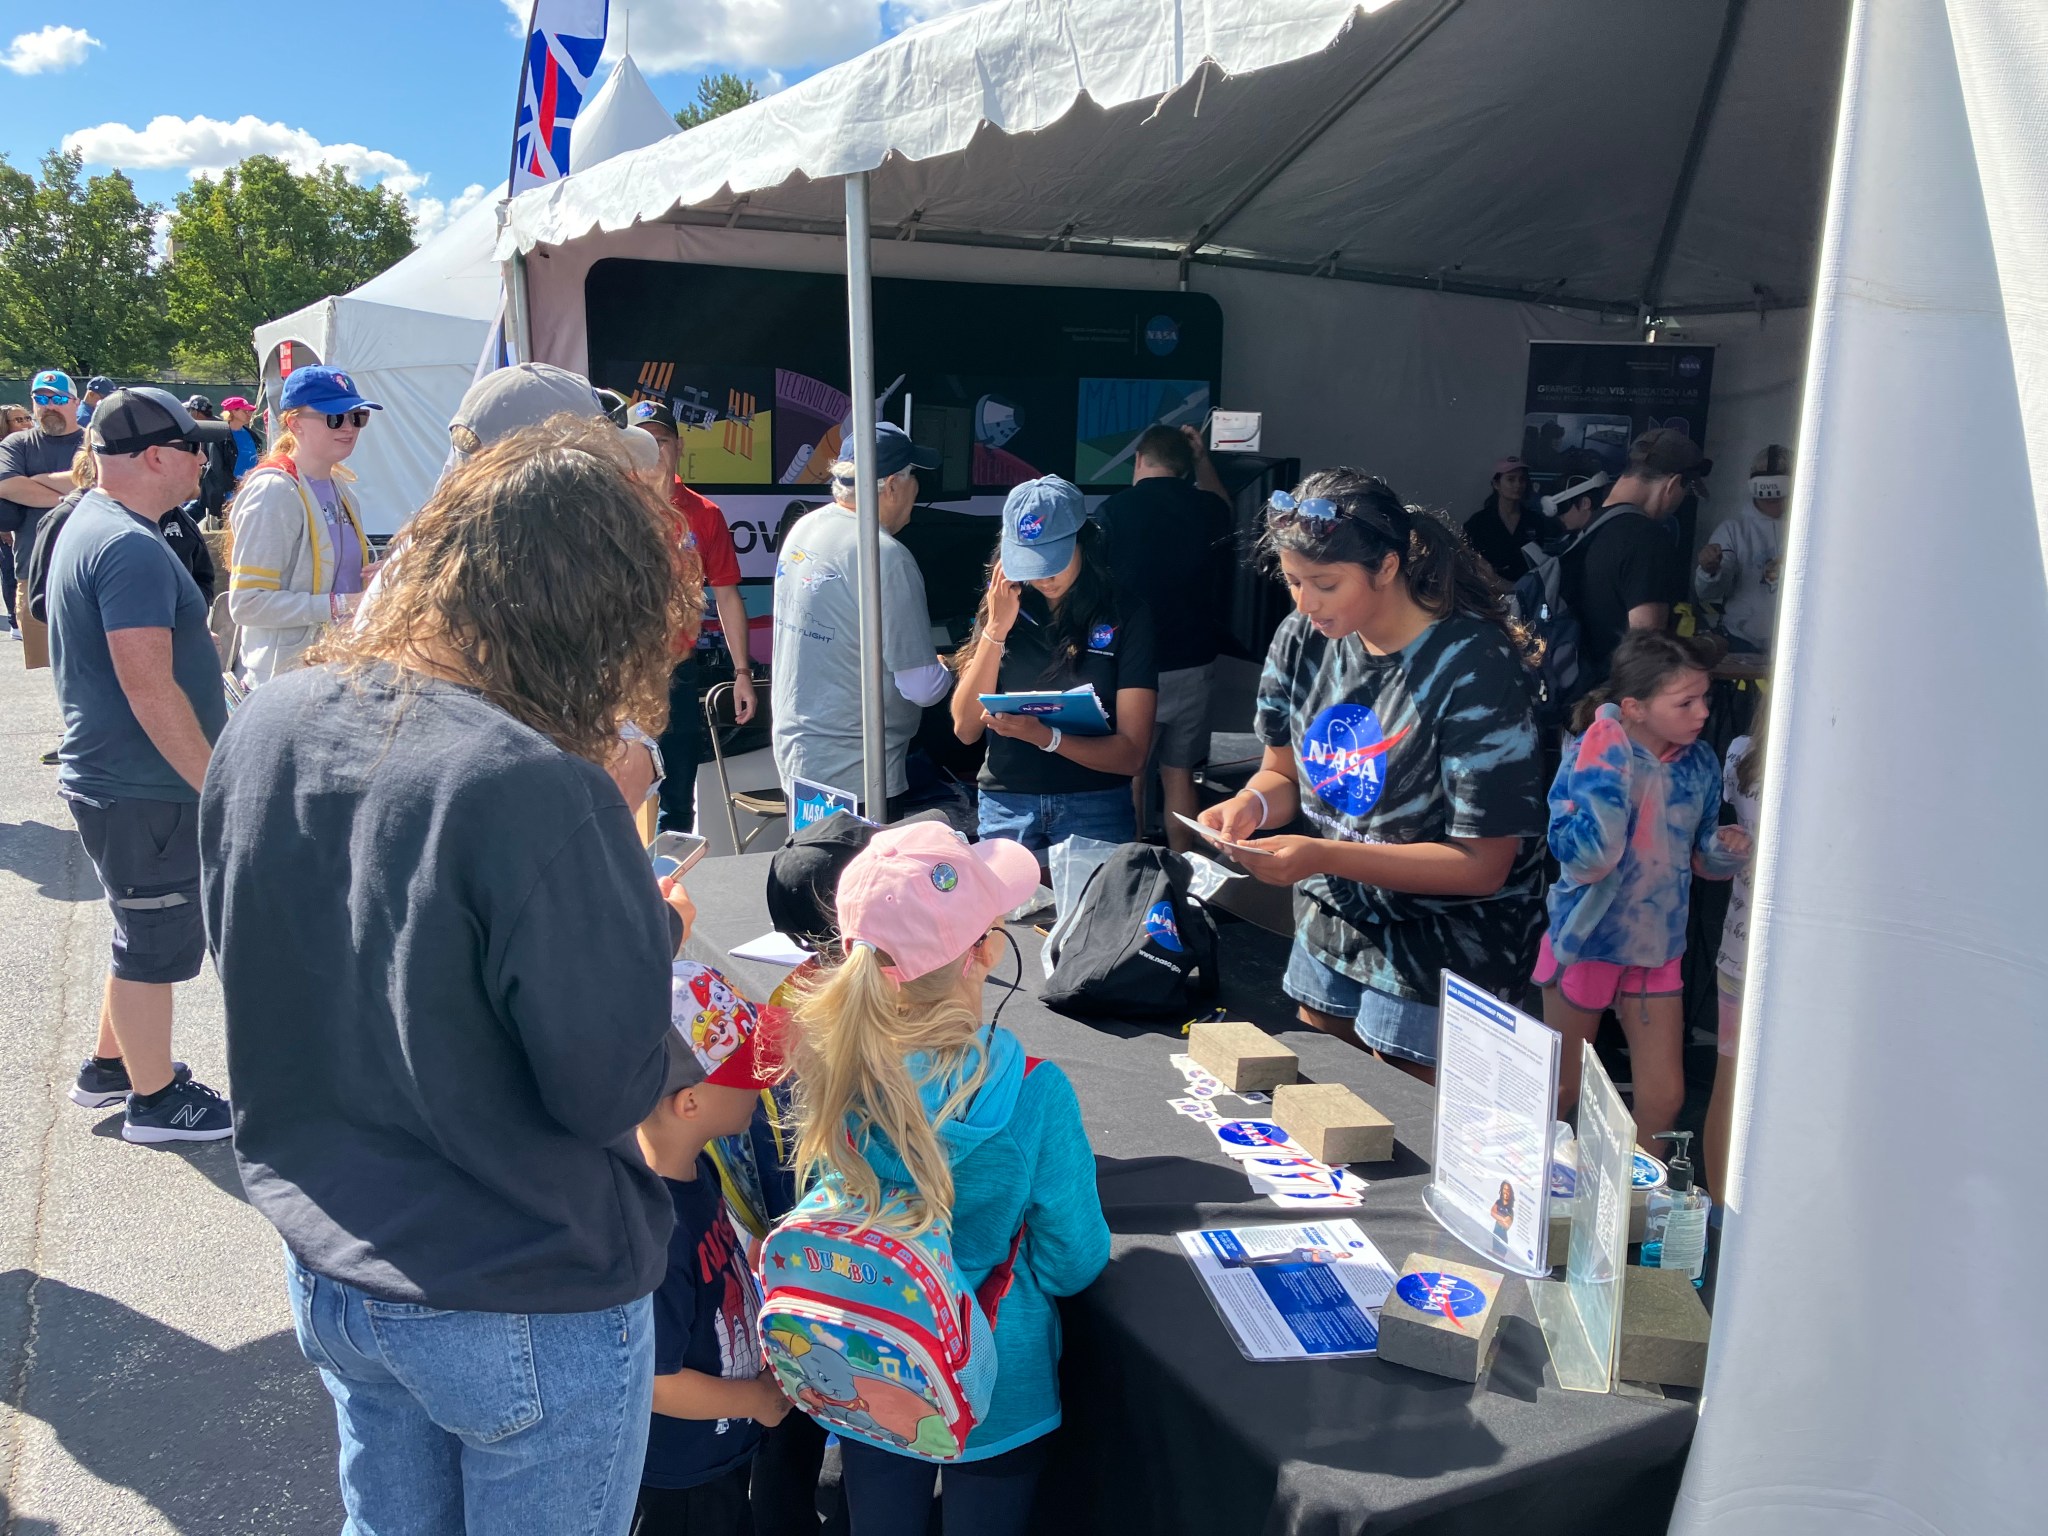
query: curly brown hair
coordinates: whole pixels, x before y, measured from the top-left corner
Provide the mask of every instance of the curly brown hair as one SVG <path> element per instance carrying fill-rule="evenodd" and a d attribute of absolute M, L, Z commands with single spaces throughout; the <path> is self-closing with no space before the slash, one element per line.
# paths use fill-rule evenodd
<path fill-rule="evenodd" d="M 634 478 L 619 431 L 607 421 L 565 414 L 506 436 L 450 471 L 403 534 L 359 623 L 331 631 L 307 657 L 354 674 L 385 664 L 413 673 L 437 651 L 455 653 L 463 679 L 492 703 L 569 752 L 601 765 L 610 760 L 624 721 L 656 733 L 665 722 L 675 644 L 693 642 L 702 603 L 702 566 L 694 550 L 683 546 L 678 520 L 670 508 Z"/>

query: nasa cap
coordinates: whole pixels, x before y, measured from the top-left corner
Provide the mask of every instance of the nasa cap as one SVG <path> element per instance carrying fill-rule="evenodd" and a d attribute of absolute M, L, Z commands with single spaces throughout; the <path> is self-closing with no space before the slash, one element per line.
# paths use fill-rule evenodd
<path fill-rule="evenodd" d="M 1005 498 L 1000 552 L 1004 575 L 1012 581 L 1027 582 L 1049 579 L 1064 571 L 1072 557 L 1078 533 L 1087 519 L 1085 498 L 1077 486 L 1057 476 L 1049 476 L 1015 485 Z"/>
<path fill-rule="evenodd" d="M 1002 918 L 1038 891 L 1039 875 L 1036 857 L 1018 842 L 997 837 L 972 845 L 943 823 L 924 822 L 880 830 L 842 872 L 836 893 L 840 931 L 848 947 L 865 942 L 886 957 L 899 981 L 914 981 L 962 958 Z"/>

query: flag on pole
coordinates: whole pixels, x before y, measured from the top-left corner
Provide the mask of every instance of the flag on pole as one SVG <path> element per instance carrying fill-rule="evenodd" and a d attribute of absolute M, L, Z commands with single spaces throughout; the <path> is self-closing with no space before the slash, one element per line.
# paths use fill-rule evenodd
<path fill-rule="evenodd" d="M 509 181 L 511 195 L 569 173 L 571 128 L 589 93 L 592 75 L 606 44 L 609 0 L 535 0 L 528 27 Z"/>

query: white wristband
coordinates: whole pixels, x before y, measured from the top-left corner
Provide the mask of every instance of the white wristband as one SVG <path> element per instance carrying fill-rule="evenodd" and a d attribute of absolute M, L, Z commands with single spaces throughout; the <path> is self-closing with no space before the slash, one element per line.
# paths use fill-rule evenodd
<path fill-rule="evenodd" d="M 1244 793 L 1248 794 L 1257 800 L 1261 808 L 1261 816 L 1256 830 L 1264 830 L 1266 823 L 1270 818 L 1270 807 L 1264 795 L 1255 788 L 1248 784 L 1245 788 Z"/>
<path fill-rule="evenodd" d="M 1063 738 L 1063 731 L 1057 727 L 1051 727 L 1052 732 L 1050 740 L 1039 749 L 1048 753 L 1057 753 Z"/>

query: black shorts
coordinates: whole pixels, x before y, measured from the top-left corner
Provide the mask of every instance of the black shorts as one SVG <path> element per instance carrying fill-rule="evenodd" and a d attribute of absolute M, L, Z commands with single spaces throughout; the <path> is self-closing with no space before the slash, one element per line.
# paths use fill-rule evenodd
<path fill-rule="evenodd" d="M 108 897 L 114 917 L 111 968 L 114 978 L 139 983 L 164 984 L 186 981 L 199 975 L 205 951 L 200 885 L 197 803 L 91 797 L 67 789 L 64 793 L 85 846 Z"/>

